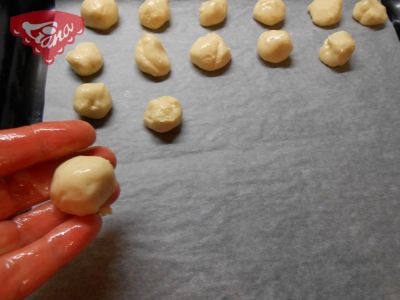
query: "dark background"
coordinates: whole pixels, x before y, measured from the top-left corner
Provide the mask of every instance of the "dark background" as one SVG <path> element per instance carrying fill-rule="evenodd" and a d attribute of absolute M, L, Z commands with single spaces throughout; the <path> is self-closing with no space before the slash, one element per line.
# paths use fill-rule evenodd
<path fill-rule="evenodd" d="M 54 7 L 54 1 L 50 0 L 42 0 L 38 1 L 32 0 L 17 1 L 11 0 L 1 0 L 0 5 L 0 111 L 0 128 L 8 128 L 21 126 L 41 121 L 44 102 L 44 91 L 46 71 L 46 67 L 42 61 L 41 57 L 32 54 L 32 48 L 22 44 L 21 39 L 16 37 L 11 34 L 9 26 L 10 22 L 10 17 L 32 11 L 50 9 Z"/>

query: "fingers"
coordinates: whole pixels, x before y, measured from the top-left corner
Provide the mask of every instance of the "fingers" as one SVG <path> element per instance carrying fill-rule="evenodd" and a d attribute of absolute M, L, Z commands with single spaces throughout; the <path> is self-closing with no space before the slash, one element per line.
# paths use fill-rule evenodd
<path fill-rule="evenodd" d="M 55 170 L 62 162 L 72 156 L 72 155 L 58 160 L 45 162 L 17 172 L 10 176 L 0 179 L 0 220 L 8 218 L 35 205 L 49 199 L 50 187 L 52 177 Z M 99 156 L 109 160 L 111 164 L 115 167 L 116 163 L 116 157 L 107 147 L 93 147 L 77 154 Z"/>
<path fill-rule="evenodd" d="M 47 202 L 25 213 L 17 216 L 11 220 L 0 222 L 0 255 L 25 246 L 37 240 L 46 234 L 55 227 L 62 223 L 72 216 L 65 213 L 56 208 L 51 202 Z M 113 193 L 107 201 L 102 207 L 102 208 L 111 206 L 113 202 L 115 202 L 119 195 L 120 191 L 119 185 L 117 185 Z"/>
<path fill-rule="evenodd" d="M 41 238 L 33 243 L 21 249 L 2 256 L 0 259 L 0 291 L 0 295 L 5 296 L 5 299 L 18 299 L 26 297 L 42 284 L 58 270 L 84 249 L 94 238 L 100 229 L 101 225 L 101 219 L 97 214 L 84 217 L 72 217 Z"/>
<path fill-rule="evenodd" d="M 88 147 L 95 141 L 95 131 L 93 127 L 84 121 L 76 120 L 70 121 L 40 123 L 14 129 L 4 130 L 0 132 L 0 177 L 11 174 L 14 172 L 41 162 L 62 157 Z"/>
<path fill-rule="evenodd" d="M 43 204 L 28 212 L 20 215 L 16 217 L 12 220 L 0 222 L 0 255 L 22 247 L 37 240 L 57 226 L 62 223 L 71 216 L 62 212 L 56 208 L 49 202 Z"/>

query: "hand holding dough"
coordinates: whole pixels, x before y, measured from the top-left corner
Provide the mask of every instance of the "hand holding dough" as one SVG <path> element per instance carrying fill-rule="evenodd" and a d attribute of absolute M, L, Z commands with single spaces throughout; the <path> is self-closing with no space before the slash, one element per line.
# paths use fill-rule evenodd
<path fill-rule="evenodd" d="M 314 0 L 308 7 L 308 12 L 310 13 L 313 23 L 319 26 L 325 27 L 326 26 L 331 26 L 337 24 L 341 20 L 342 14 L 343 0 Z"/>
<path fill-rule="evenodd" d="M 170 19 L 170 15 L 169 0 L 145 0 L 143 4 L 139 7 L 139 16 L 140 22 L 143 26 L 154 30 L 158 29 L 164 25 Z"/>
<path fill-rule="evenodd" d="M 293 45 L 289 33 L 285 31 L 281 30 L 273 30 L 262 33 L 258 39 L 257 46 L 257 50 L 260 57 L 264 60 L 271 63 L 280 63 L 288 58 L 293 49 Z"/>
<path fill-rule="evenodd" d="M 83 216 L 99 212 L 100 208 L 111 196 L 117 184 L 113 167 L 109 161 L 101 157 L 89 156 L 77 156 L 62 163 L 56 170 L 53 177 L 50 189 L 50 196 L 53 203 L 60 210 L 67 213 L 79 216 Z"/>
<path fill-rule="evenodd" d="M 93 74 L 97 72 L 102 68 L 103 64 L 103 59 L 102 55 L 100 51 L 97 47 L 95 43 L 91 42 L 84 42 L 78 44 L 74 49 L 67 54 L 66 59 L 75 73 L 81 76 L 88 76 Z"/>
<path fill-rule="evenodd" d="M 143 72 L 151 75 L 155 77 L 163 76 L 169 73 L 170 69 L 170 63 L 169 58 L 161 42 L 158 37 L 152 34 L 146 34 L 141 37 L 135 49 L 135 58 L 138 68 Z"/>
<path fill-rule="evenodd" d="M 320 50 L 320 60 L 325 64 L 331 67 L 341 66 L 347 63 L 351 57 L 355 49 L 355 41 L 349 33 L 345 31 L 339 31 L 331 35 L 325 40 L 323 45 Z"/>
<path fill-rule="evenodd" d="M 380 3 L 379 1 L 375 0 L 362 0 L 355 4 L 352 14 L 354 19 L 363 25 L 368 26 L 372 26 L 381 25 L 386 22 L 388 18 L 385 6 Z"/>
<path fill-rule="evenodd" d="M 205 27 L 209 26 L 213 26 L 223 22 L 225 20 L 227 12 L 228 7 L 227 0 L 210 0 L 203 2 L 201 6 L 199 11 L 200 15 L 200 24 Z"/>
<path fill-rule="evenodd" d="M 167 132 L 180 125 L 182 121 L 182 110 L 181 105 L 177 99 L 173 97 L 167 96 L 163 96 L 150 101 L 144 114 L 144 122 L 145 126 L 157 132 L 162 133 Z"/>
<path fill-rule="evenodd" d="M 105 84 L 103 83 L 88 83 L 80 85 L 76 90 L 75 93 L 73 106 L 75 111 L 80 115 L 94 119 L 100 119 L 106 116 L 112 107 L 112 99 L 110 94 Z"/>
<path fill-rule="evenodd" d="M 259 22 L 268 26 L 272 26 L 277 24 L 283 21 L 285 17 L 286 11 L 286 7 L 285 3 L 281 0 L 259 0 L 254 7 L 253 12 L 253 17 Z"/>
<path fill-rule="evenodd" d="M 231 58 L 231 51 L 226 44 L 222 37 L 215 33 L 209 33 L 204 36 L 198 38 L 192 46 L 190 51 L 190 55 L 192 63 L 204 70 L 209 71 L 214 71 L 222 68 L 230 62 Z"/>
<path fill-rule="evenodd" d="M 100 30 L 106 30 L 110 28 L 117 23 L 119 16 L 119 12 L 118 7 L 115 0 L 84 0 L 81 6 L 81 15 L 84 19 L 85 26 Z"/>

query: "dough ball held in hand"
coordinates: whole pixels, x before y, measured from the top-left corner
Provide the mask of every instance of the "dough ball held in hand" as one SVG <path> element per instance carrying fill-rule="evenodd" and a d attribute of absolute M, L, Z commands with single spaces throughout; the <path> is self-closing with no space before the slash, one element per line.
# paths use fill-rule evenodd
<path fill-rule="evenodd" d="M 50 189 L 50 196 L 54 205 L 63 212 L 79 216 L 83 216 L 98 213 L 101 208 L 111 196 L 117 185 L 113 167 L 109 161 L 101 157 L 89 156 L 77 156 L 61 164 L 56 170 L 54 174 Z"/>
<path fill-rule="evenodd" d="M 168 96 L 163 96 L 150 101 L 144 114 L 144 123 L 146 127 L 160 133 L 164 133 L 169 131 L 175 128 L 181 124 L 182 120 L 182 108 L 180 102 L 176 98 Z"/>
<path fill-rule="evenodd" d="M 170 13 L 169 0 L 145 0 L 143 4 L 139 7 L 139 16 L 140 22 L 143 26 L 153 30 L 156 30 L 160 28 L 169 21 L 170 17 Z"/>
<path fill-rule="evenodd" d="M 81 116 L 82 116 L 94 119 L 99 119 L 103 118 L 108 114 L 112 107 L 112 99 L 108 89 L 104 83 L 87 83 L 81 85 L 77 88 L 75 92 L 73 106 L 75 111 Z"/>
<path fill-rule="evenodd" d="M 253 12 L 253 17 L 259 22 L 265 25 L 270 26 L 276 25 L 284 20 L 286 12 L 286 7 L 285 3 L 281 0 L 259 0 L 254 7 Z"/>
<path fill-rule="evenodd" d="M 202 3 L 199 11 L 200 17 L 200 24 L 205 27 L 212 26 L 216 25 L 223 22 L 225 19 L 227 14 L 228 6 L 227 0 L 209 0 Z"/>
<path fill-rule="evenodd" d="M 91 42 L 84 42 L 78 44 L 74 49 L 67 54 L 66 59 L 72 69 L 77 75 L 82 76 L 89 76 L 94 74 L 98 72 L 102 68 L 103 64 L 103 59 L 102 55 L 100 51 L 97 47 L 95 43 Z"/>
<path fill-rule="evenodd" d="M 83 17 L 85 26 L 95 29 L 100 30 L 107 30 L 109 29 L 118 22 L 119 14 L 118 6 L 114 0 L 84 0 L 81 6 L 81 16 Z"/>
<path fill-rule="evenodd" d="M 214 71 L 222 68 L 230 62 L 231 58 L 231 50 L 226 44 L 222 37 L 215 33 L 209 33 L 197 39 L 191 48 L 190 53 L 191 60 L 193 64 L 206 71 Z"/>
<path fill-rule="evenodd" d="M 362 0 L 357 3 L 354 7 L 352 14 L 353 18 L 361 24 L 365 26 L 373 26 L 382 25 L 386 22 L 388 18 L 387 13 L 385 6 L 380 3 L 379 1 L 375 0 Z"/>
<path fill-rule="evenodd" d="M 257 51 L 260 57 L 264 60 L 270 63 L 278 63 L 282 62 L 287 59 L 290 55 L 293 49 L 293 45 L 289 33 L 285 31 L 281 30 L 273 30 L 262 33 L 258 39 L 257 46 Z"/>
<path fill-rule="evenodd" d="M 339 31 L 331 35 L 324 41 L 323 45 L 320 50 L 320 59 L 322 62 L 330 67 L 336 67 L 344 65 L 349 61 L 355 49 L 356 45 L 354 40 L 348 32 L 344 31 Z"/>
<path fill-rule="evenodd" d="M 308 7 L 308 11 L 312 19 L 313 23 L 317 25 L 322 27 L 331 26 L 336 24 L 340 22 L 342 15 L 343 0 L 314 0 Z"/>
<path fill-rule="evenodd" d="M 135 60 L 138 67 L 142 72 L 149 74 L 156 77 L 164 76 L 170 72 L 170 61 L 168 56 L 161 42 L 158 37 L 152 34 L 144 34 L 140 39 L 135 49 Z"/>

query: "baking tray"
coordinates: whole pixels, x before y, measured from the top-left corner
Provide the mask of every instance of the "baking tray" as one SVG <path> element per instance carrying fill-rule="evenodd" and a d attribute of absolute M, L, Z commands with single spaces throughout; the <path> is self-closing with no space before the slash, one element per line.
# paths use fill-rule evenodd
<path fill-rule="evenodd" d="M 74 90 L 82 82 L 106 82 L 115 102 L 112 114 L 101 122 L 94 122 L 98 133 L 97 143 L 111 147 L 117 154 L 119 161 L 117 172 L 122 188 L 121 197 L 114 207 L 114 215 L 106 218 L 100 236 L 84 253 L 37 292 L 31 299 L 333 299 L 400 299 L 400 259 L 400 117 L 400 47 L 394 30 L 389 22 L 382 28 L 366 28 L 351 19 L 351 10 L 356 1 L 346 1 L 342 21 L 336 28 L 322 29 L 313 25 L 306 11 L 308 1 L 287 0 L 287 16 L 282 28 L 292 34 L 294 49 L 291 60 L 277 67 L 263 63 L 256 55 L 256 39 L 266 28 L 251 19 L 254 1 L 229 0 L 229 17 L 222 27 L 216 28 L 232 49 L 233 61 L 223 73 L 206 74 L 193 67 L 188 58 L 188 51 L 195 39 L 210 31 L 198 25 L 199 1 L 171 0 L 172 21 L 159 35 L 169 54 L 173 71 L 166 80 L 156 81 L 140 73 L 134 64 L 133 49 L 144 30 L 139 24 L 137 14 L 140 1 L 119 1 L 121 23 L 107 35 L 87 29 L 77 41 L 95 41 L 105 56 L 105 68 L 96 76 L 83 80 L 73 74 L 61 55 L 48 69 L 44 120 L 77 119 L 71 105 Z M 185 121 L 180 129 L 165 135 L 156 135 L 142 127 L 142 116 L 148 100 L 163 95 L 173 95 L 182 101 Z M 357 48 L 349 65 L 333 71 L 318 60 L 319 47 L 328 35 L 339 30 L 348 30 L 356 40 Z M 56 9 L 79 14 L 80 1 L 60 1 L 56 3 Z"/>

